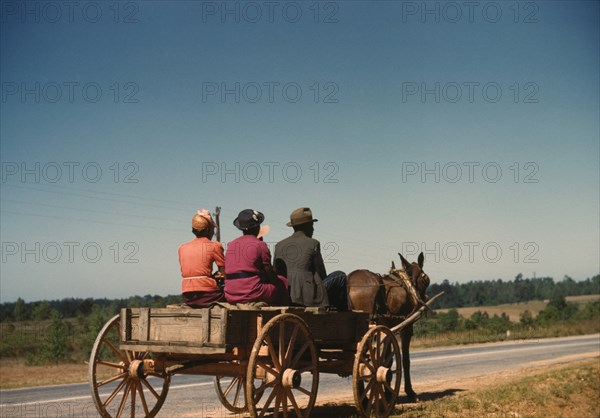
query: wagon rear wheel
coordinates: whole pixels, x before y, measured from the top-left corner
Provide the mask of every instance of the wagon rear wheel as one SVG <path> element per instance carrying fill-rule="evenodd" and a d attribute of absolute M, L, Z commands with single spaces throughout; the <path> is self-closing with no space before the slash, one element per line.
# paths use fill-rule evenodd
<path fill-rule="evenodd" d="M 91 353 L 89 365 L 89 380 L 93 400 L 101 416 L 106 417 L 136 416 L 154 417 L 160 409 L 166 398 L 170 382 L 170 376 L 163 373 L 155 373 L 154 368 L 154 361 L 151 353 L 123 350 L 119 349 L 120 339 L 119 333 L 121 316 L 117 315 L 107 322 L 100 332 L 95 342 Z"/>
<path fill-rule="evenodd" d="M 245 376 L 236 376 L 231 378 L 223 376 L 216 376 L 214 380 L 215 388 L 218 397 L 221 403 L 230 411 L 236 413 L 240 413 L 246 411 L 246 403 L 245 390 L 244 390 L 246 381 Z"/>
<path fill-rule="evenodd" d="M 378 417 L 388 417 L 393 411 L 400 387 L 401 379 L 401 360 L 400 349 L 396 338 L 389 328 L 382 326 L 376 326 L 368 331 L 363 337 L 358 347 L 353 367 L 353 388 L 355 403 L 359 416 L 364 417 L 369 417 L 373 414 Z"/>
<path fill-rule="evenodd" d="M 286 313 L 275 316 L 264 327 L 255 342 L 250 355 L 246 380 L 246 402 L 251 417 L 263 417 L 267 413 L 272 411 L 274 417 L 288 417 L 305 418 L 309 417 L 316 400 L 319 378 L 317 353 L 313 338 L 305 322 L 298 316 Z"/>

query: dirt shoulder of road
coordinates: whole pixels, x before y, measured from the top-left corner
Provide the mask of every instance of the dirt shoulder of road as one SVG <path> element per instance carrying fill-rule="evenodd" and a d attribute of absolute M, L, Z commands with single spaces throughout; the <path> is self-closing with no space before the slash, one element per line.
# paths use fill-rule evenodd
<path fill-rule="evenodd" d="M 400 396 L 393 417 L 452 417 L 475 416 L 528 417 L 560 416 L 567 417 L 600 417 L 600 358 L 595 354 L 580 354 L 531 363 L 526 367 L 518 370 L 455 380 L 413 382 L 414 388 L 419 395 L 419 402 L 410 404 L 405 396 Z M 5 360 L 0 363 L 0 380 L 4 388 L 17 384 L 31 386 L 44 384 L 60 384 L 86 381 L 87 366 L 83 364 L 25 367 L 18 362 Z M 315 418 L 335 417 L 344 418 L 356 417 L 353 396 L 346 390 L 336 393 L 319 394 L 316 405 L 311 416 Z"/>
<path fill-rule="evenodd" d="M 553 416 L 574 417 L 600 417 L 600 358 L 595 354 L 567 355 L 557 359 L 535 362 L 519 370 L 456 380 L 447 380 L 431 382 L 413 382 L 413 387 L 419 396 L 419 403 L 410 403 L 402 393 L 393 416 L 412 417 L 457 417 L 470 416 L 535 417 Z M 317 405 L 311 416 L 321 418 L 336 416 L 342 418 L 355 417 L 354 399 L 345 391 L 340 393 L 328 394 L 327 398 L 319 396 Z M 540 394 L 546 394 L 553 397 L 550 401 Z M 511 395 L 506 393 L 511 390 L 516 391 Z M 546 387 L 553 384 L 553 391 Z M 586 376 L 582 376 L 582 371 L 587 372 Z"/>
<path fill-rule="evenodd" d="M 66 364 L 35 366 L 30 366 L 26 365 L 24 360 L 6 359 L 0 359 L 0 389 L 7 389 L 66 384 L 87 382 L 88 376 L 88 365 L 84 363 L 76 364 Z"/>
<path fill-rule="evenodd" d="M 71 363 L 54 365 L 32 366 L 26 365 L 24 360 L 7 359 L 0 358 L 0 389 L 8 389 L 77 383 L 86 383 L 88 379 L 88 365 L 84 362 L 75 364 Z M 415 382 L 415 390 L 420 391 L 427 391 L 431 389 L 426 382 Z M 557 361 L 555 360 L 531 365 L 531 370 L 537 370 L 537 368 L 542 368 Z M 481 346 L 501 345 L 505 342 L 498 342 L 496 343 L 487 343 L 469 344 L 468 347 Z M 465 348 L 464 344 L 445 347 L 449 349 L 456 349 Z M 477 382 L 476 387 L 489 381 L 488 377 L 483 377 L 481 382 Z M 429 351 L 438 349 L 441 347 L 419 349 L 418 351 Z M 431 382 L 432 387 L 438 387 L 442 382 Z M 460 383 L 466 386 L 468 380 L 465 380 Z M 340 399 L 336 395 L 335 399 Z M 450 383 L 453 381 L 446 381 Z"/>

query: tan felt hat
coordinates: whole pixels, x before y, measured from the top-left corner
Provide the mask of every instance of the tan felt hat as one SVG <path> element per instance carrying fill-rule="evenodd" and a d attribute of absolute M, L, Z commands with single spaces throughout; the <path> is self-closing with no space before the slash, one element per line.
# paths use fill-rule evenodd
<path fill-rule="evenodd" d="M 299 208 L 293 211 L 290 216 L 290 221 L 285 225 L 290 226 L 295 226 L 299 225 L 318 221 L 317 219 L 313 219 L 312 212 L 310 208 L 305 207 L 303 208 Z"/>

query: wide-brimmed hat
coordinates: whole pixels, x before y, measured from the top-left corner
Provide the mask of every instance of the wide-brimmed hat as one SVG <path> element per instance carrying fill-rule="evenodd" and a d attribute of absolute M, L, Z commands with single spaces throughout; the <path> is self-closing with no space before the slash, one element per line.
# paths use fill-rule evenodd
<path fill-rule="evenodd" d="M 201 209 L 196 212 L 192 219 L 192 228 L 197 230 L 201 230 L 207 228 L 212 225 L 212 226 L 216 225 L 212 219 L 211 215 L 209 211 L 205 209 Z"/>
<path fill-rule="evenodd" d="M 305 207 L 303 208 L 299 208 L 293 211 L 290 216 L 290 221 L 285 225 L 290 226 L 295 226 L 308 223 L 317 222 L 317 219 L 313 219 L 312 212 L 310 208 Z"/>
<path fill-rule="evenodd" d="M 237 217 L 233 222 L 234 226 L 241 230 L 248 230 L 256 227 L 260 225 L 265 219 L 264 215 L 260 212 L 255 210 L 249 209 L 245 209 L 240 212 Z"/>

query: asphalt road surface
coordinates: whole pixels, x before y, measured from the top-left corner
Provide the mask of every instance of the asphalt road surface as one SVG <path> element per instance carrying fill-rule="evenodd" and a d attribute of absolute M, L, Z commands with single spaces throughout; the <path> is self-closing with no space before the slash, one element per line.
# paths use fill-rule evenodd
<path fill-rule="evenodd" d="M 418 393 L 420 385 L 431 384 L 437 382 L 463 379 L 496 374 L 502 372 L 519 370 L 534 365 L 551 364 L 572 361 L 583 356 L 600 356 L 600 334 L 584 336 L 521 341 L 416 351 L 411 353 L 413 386 Z M 0 391 L 0 417 L 94 417 L 98 415 L 90 396 L 88 384 L 74 384 Z M 205 376 L 180 376 L 173 378 L 166 401 L 158 415 L 160 417 L 231 417 L 236 416 L 224 409 L 216 398 L 212 378 Z M 351 400 L 352 392 L 351 379 L 328 374 L 321 374 L 320 378 L 317 405 L 325 403 L 343 403 Z M 348 404 L 333 415 L 340 416 L 348 416 Z"/>

